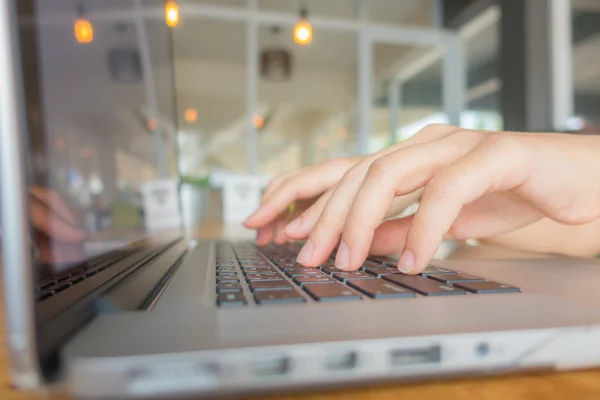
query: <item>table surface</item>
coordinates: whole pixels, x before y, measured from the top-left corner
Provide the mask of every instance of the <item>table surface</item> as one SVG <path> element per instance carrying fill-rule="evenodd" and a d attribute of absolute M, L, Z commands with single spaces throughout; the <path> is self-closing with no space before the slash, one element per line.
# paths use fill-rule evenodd
<path fill-rule="evenodd" d="M 267 398 L 281 400 L 340 400 L 365 399 L 374 400 L 403 399 L 436 400 L 461 399 L 510 400 L 532 399 L 549 400 L 554 399 L 595 400 L 600 399 L 600 369 L 557 373 L 533 373 L 508 376 L 431 381 L 414 384 L 380 385 L 350 389 L 340 389 L 323 392 L 307 392 L 296 394 L 271 396 Z M 36 394 L 18 392 L 11 388 L 4 347 L 0 348 L 0 400 L 26 400 L 43 398 L 49 400 L 68 400 L 68 396 L 58 394 L 47 396 Z M 469 258 L 465 253 L 471 252 L 477 257 L 493 254 L 493 257 L 516 256 L 517 254 L 497 251 L 497 249 L 472 249 L 458 249 L 462 257 Z M 0 336 L 4 344 L 4 325 L 2 301 L 0 299 Z M 209 236 L 221 234 L 220 229 L 214 228 L 200 231 L 213 233 Z M 265 395 L 247 398 L 246 400 L 264 399 Z"/>

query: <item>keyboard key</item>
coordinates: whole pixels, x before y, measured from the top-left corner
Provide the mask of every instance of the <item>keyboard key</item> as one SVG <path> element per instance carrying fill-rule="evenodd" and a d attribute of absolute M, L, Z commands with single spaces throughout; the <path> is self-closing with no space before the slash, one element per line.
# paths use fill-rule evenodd
<path fill-rule="evenodd" d="M 390 257 L 374 257 L 373 260 L 375 260 L 375 261 L 385 265 L 388 266 L 396 267 L 398 263 L 398 260 Z"/>
<path fill-rule="evenodd" d="M 42 301 L 50 297 L 51 297 L 55 292 L 51 290 L 49 291 L 43 291 L 37 294 L 37 301 Z"/>
<path fill-rule="evenodd" d="M 298 276 L 322 276 L 325 274 L 324 273 L 317 269 L 313 268 L 289 268 L 284 270 L 287 276 L 291 277 Z"/>
<path fill-rule="evenodd" d="M 53 279 L 49 280 L 46 280 L 40 283 L 41 284 L 37 287 L 40 289 L 43 289 L 57 284 L 58 282 L 57 280 Z"/>
<path fill-rule="evenodd" d="M 376 276 L 380 278 L 387 275 L 398 274 L 402 273 L 396 268 L 394 267 L 381 266 L 377 266 L 379 267 L 364 267 L 363 270 L 368 273 Z"/>
<path fill-rule="evenodd" d="M 465 282 L 457 283 L 454 285 L 462 288 L 474 293 L 483 294 L 503 293 L 514 292 L 520 292 L 520 289 L 515 287 L 495 282 L 490 281 L 478 282 L 470 281 L 472 282 Z"/>
<path fill-rule="evenodd" d="M 58 284 L 51 286 L 45 288 L 44 291 L 50 291 L 59 292 L 71 286 L 71 284 L 69 283 L 58 283 Z"/>
<path fill-rule="evenodd" d="M 395 274 L 393 275 L 384 276 L 384 279 L 408 288 L 427 296 L 452 295 L 465 294 L 464 290 L 441 283 L 441 282 L 419 276 L 413 276 L 401 274 Z"/>
<path fill-rule="evenodd" d="M 344 272 L 333 266 L 321 266 L 320 269 L 325 273 L 330 275 L 335 273 Z"/>
<path fill-rule="evenodd" d="M 216 267 L 235 267 L 236 265 L 236 263 L 232 261 L 230 262 L 223 262 L 219 263 L 219 262 L 216 263 Z"/>
<path fill-rule="evenodd" d="M 327 301 L 350 300 L 357 300 L 361 299 L 361 296 L 343 284 L 335 282 L 330 284 L 305 284 L 303 287 L 310 295 L 318 301 Z"/>
<path fill-rule="evenodd" d="M 341 281 L 345 282 L 350 279 L 356 280 L 361 279 L 376 279 L 373 275 L 365 273 L 366 272 L 357 271 L 355 272 L 339 272 L 333 273 L 333 277 Z"/>
<path fill-rule="evenodd" d="M 283 278 L 279 273 L 267 272 L 265 273 L 251 273 L 246 275 L 246 279 L 249 281 L 262 280 L 279 280 Z"/>
<path fill-rule="evenodd" d="M 427 277 L 431 275 L 440 274 L 456 274 L 454 273 L 456 272 L 445 269 L 438 267 L 431 266 L 427 266 L 419 275 L 421 275 Z"/>
<path fill-rule="evenodd" d="M 240 283 L 236 282 L 221 282 L 217 284 L 217 292 L 220 293 L 234 293 L 241 292 L 242 290 Z"/>
<path fill-rule="evenodd" d="M 240 263 L 240 264 L 242 268 L 253 267 L 270 267 L 271 265 L 271 264 L 265 261 L 266 262 L 246 262 Z"/>
<path fill-rule="evenodd" d="M 217 302 L 220 307 L 234 307 L 245 306 L 246 302 L 244 295 L 241 293 L 220 293 L 217 298 Z"/>
<path fill-rule="evenodd" d="M 252 291 L 258 291 L 291 290 L 293 287 L 288 281 L 284 280 L 276 280 L 274 281 L 249 281 L 249 285 Z"/>
<path fill-rule="evenodd" d="M 480 278 L 464 274 L 456 273 L 450 274 L 432 274 L 429 278 L 443 282 L 447 284 L 453 284 L 459 282 L 482 282 L 485 280 Z"/>
<path fill-rule="evenodd" d="M 217 276 L 217 281 L 218 283 L 223 282 L 238 282 L 238 276 L 235 274 L 220 274 L 220 276 Z"/>
<path fill-rule="evenodd" d="M 69 277 L 65 282 L 65 283 L 69 283 L 72 285 L 73 285 L 82 281 L 87 277 L 85 274 L 80 274 L 80 275 Z"/>
<path fill-rule="evenodd" d="M 300 264 L 296 262 L 290 262 L 288 263 L 277 263 L 277 266 L 282 269 L 291 268 L 302 268 L 304 267 Z"/>
<path fill-rule="evenodd" d="M 335 267 L 335 261 L 331 260 L 333 261 L 327 261 L 322 264 L 321 267 Z"/>
<path fill-rule="evenodd" d="M 232 274 L 236 273 L 236 269 L 232 267 L 220 267 L 216 268 L 216 273 L 219 274 L 223 273 L 224 274 Z"/>
<path fill-rule="evenodd" d="M 292 269 L 310 269 L 314 271 L 315 271 L 319 270 L 316 268 L 312 268 L 304 267 L 301 265 L 297 263 L 292 266 L 280 266 L 279 268 L 285 272 L 286 271 Z"/>
<path fill-rule="evenodd" d="M 382 266 L 382 263 L 377 262 L 370 260 L 365 260 L 362 266 L 363 267 L 373 267 Z M 392 266 L 395 267 L 395 266 L 396 265 Z"/>
<path fill-rule="evenodd" d="M 325 284 L 337 282 L 334 279 L 324 274 L 320 276 L 297 276 L 293 278 L 296 283 L 302 286 L 309 283 L 312 284 Z"/>
<path fill-rule="evenodd" d="M 243 271 L 244 274 L 255 273 L 267 273 L 271 272 L 272 273 L 276 273 L 276 269 L 272 267 L 245 267 L 247 268 L 242 267 Z"/>
<path fill-rule="evenodd" d="M 399 298 L 415 297 L 415 295 L 412 291 L 382 279 L 365 279 L 361 280 L 351 280 L 347 281 L 348 285 L 376 299 Z"/>
<path fill-rule="evenodd" d="M 305 298 L 301 294 L 294 290 L 290 290 L 288 291 L 263 291 L 255 293 L 255 299 L 259 305 L 271 304 L 280 304 L 301 303 L 305 302 Z"/>

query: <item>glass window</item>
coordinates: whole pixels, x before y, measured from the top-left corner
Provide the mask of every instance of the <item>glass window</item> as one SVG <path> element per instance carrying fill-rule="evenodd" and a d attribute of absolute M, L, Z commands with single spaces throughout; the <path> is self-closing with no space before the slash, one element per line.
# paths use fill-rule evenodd
<path fill-rule="evenodd" d="M 315 30 L 312 42 L 304 47 L 293 42 L 293 27 L 261 26 L 259 30 L 260 71 L 259 86 L 258 115 L 254 117 L 259 134 L 259 169 L 262 174 L 272 176 L 326 159 L 345 155 L 353 151 L 354 135 L 352 131 L 355 115 L 353 111 L 356 100 L 356 35 L 352 33 Z"/>
<path fill-rule="evenodd" d="M 407 139 L 427 124 L 437 122 L 447 122 L 447 116 L 443 113 L 442 96 L 442 59 L 414 67 L 423 60 L 430 58 L 429 54 L 437 50 L 433 47 L 418 47 L 401 44 L 389 44 L 375 43 L 373 51 L 373 64 L 375 99 L 371 113 L 371 120 L 372 132 L 370 151 L 377 151 L 397 141 Z M 394 108 L 393 95 L 397 96 L 396 110 Z"/>
<path fill-rule="evenodd" d="M 247 0 L 188 0 L 190 4 L 208 5 L 213 6 L 220 6 L 238 8 L 245 8 L 246 6 Z"/>
<path fill-rule="evenodd" d="M 399 1 L 383 0 L 368 0 L 368 9 L 369 20 L 375 23 L 411 25 L 416 26 L 430 26 L 433 19 L 432 1 L 414 0 L 403 0 Z"/>
<path fill-rule="evenodd" d="M 500 95 L 501 83 L 498 70 L 499 44 L 499 25 L 497 21 L 485 28 L 466 43 L 467 83 L 467 109 L 461 117 L 461 126 L 472 129 L 502 130 L 503 123 L 500 108 Z"/>
<path fill-rule="evenodd" d="M 305 9 L 308 13 L 308 17 L 312 16 L 327 17 L 342 19 L 356 19 L 356 2 L 345 0 L 303 0 L 299 1 L 265 0 L 259 0 L 259 7 L 261 10 L 275 12 L 290 14 L 290 13 L 299 14 L 301 9 Z"/>
<path fill-rule="evenodd" d="M 175 64 L 175 76 L 178 108 L 177 113 L 181 135 L 180 142 L 180 170 L 183 175 L 199 178 L 206 177 L 214 168 L 235 172 L 242 172 L 246 170 L 246 129 L 245 125 L 246 105 L 245 101 L 246 76 L 245 45 L 246 23 L 194 18 L 190 17 L 184 20 L 173 32 Z"/>
<path fill-rule="evenodd" d="M 158 228 L 148 215 L 144 214 L 143 191 L 147 183 L 165 178 L 177 179 L 176 144 L 176 129 L 170 31 L 162 20 L 144 21 L 145 39 L 134 21 L 92 17 L 97 13 L 134 12 L 133 1 L 83 2 L 78 9 L 71 0 L 38 1 L 34 3 L 37 14 L 30 25 L 23 24 L 21 40 L 30 132 L 29 142 L 32 165 L 30 194 L 35 237 L 43 263 L 59 266 L 80 262 L 96 254 L 126 245 L 133 241 L 147 237 L 151 226 Z"/>
<path fill-rule="evenodd" d="M 591 134 L 600 134 L 600 6 L 594 2 L 573 1 L 573 63 L 574 85 L 574 109 L 576 116 L 571 122 L 569 128 Z"/>

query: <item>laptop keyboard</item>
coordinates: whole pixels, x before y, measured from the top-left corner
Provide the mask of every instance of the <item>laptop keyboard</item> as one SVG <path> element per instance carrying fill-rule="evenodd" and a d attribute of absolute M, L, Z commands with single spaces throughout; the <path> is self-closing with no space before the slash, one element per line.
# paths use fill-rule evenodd
<path fill-rule="evenodd" d="M 404 275 L 396 267 L 396 260 L 381 258 L 367 260 L 358 271 L 344 272 L 335 268 L 333 258 L 328 259 L 320 268 L 305 268 L 296 262 L 296 257 L 302 245 L 296 244 L 281 246 L 272 244 L 261 248 L 249 243 L 223 244 L 218 245 L 216 265 L 216 283 L 217 305 L 221 307 L 239 307 L 251 304 L 263 305 L 270 304 L 295 304 L 315 300 L 320 302 L 358 300 L 367 298 L 378 299 L 412 298 L 422 296 L 444 296 L 493 293 L 511 293 L 520 292 L 519 288 L 434 266 L 428 266 L 420 275 Z"/>
<path fill-rule="evenodd" d="M 36 297 L 37 301 L 43 301 L 72 286 L 102 271 L 128 256 L 140 250 L 136 248 L 132 249 L 129 248 L 113 251 L 109 257 L 103 257 L 87 262 L 85 267 L 73 268 L 57 275 L 53 275 L 41 278 L 36 287 Z"/>

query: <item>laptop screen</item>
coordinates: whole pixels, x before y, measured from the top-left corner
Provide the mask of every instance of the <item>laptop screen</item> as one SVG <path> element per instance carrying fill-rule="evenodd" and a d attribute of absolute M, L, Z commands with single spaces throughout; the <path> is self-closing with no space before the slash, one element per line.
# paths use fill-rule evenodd
<path fill-rule="evenodd" d="M 30 167 L 29 192 L 35 254 L 50 273 L 60 273 L 91 258 L 126 246 L 139 240 L 180 226 L 177 194 L 176 119 L 170 30 L 163 19 L 151 17 L 162 7 L 160 1 L 114 0 L 37 0 L 21 3 L 21 41 L 29 130 Z"/>

